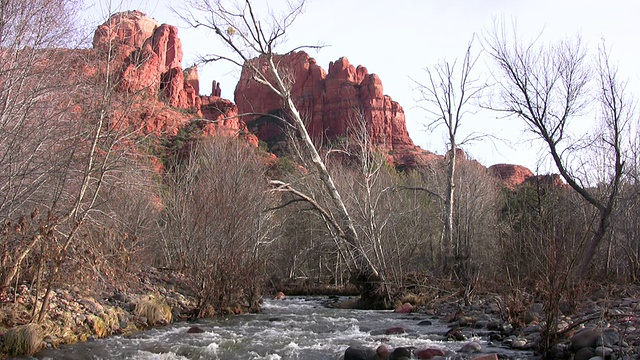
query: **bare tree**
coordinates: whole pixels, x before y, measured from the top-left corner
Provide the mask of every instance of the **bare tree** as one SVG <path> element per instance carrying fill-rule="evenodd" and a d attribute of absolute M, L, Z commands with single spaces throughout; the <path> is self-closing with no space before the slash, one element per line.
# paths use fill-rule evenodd
<path fill-rule="evenodd" d="M 103 191 L 119 182 L 131 164 L 133 137 L 139 130 L 127 128 L 126 114 L 124 110 L 128 105 L 115 95 L 116 84 L 111 51 L 100 52 L 73 48 L 70 35 L 77 32 L 71 28 L 78 3 L 71 1 L 3 2 L 2 50 L 0 54 L 0 189 L 0 218 L 5 231 L 0 237 L 2 244 L 1 285 L 5 286 L 26 279 L 21 277 L 25 272 L 35 283 L 36 301 L 31 321 L 42 321 L 49 307 L 48 302 L 54 288 L 64 283 L 73 268 L 80 264 L 84 254 L 96 253 L 101 249 L 93 245 L 113 238 L 96 239 L 97 229 L 104 228 L 104 213 L 109 196 Z M 47 288 L 42 303 L 38 304 L 42 288 Z"/>
<path fill-rule="evenodd" d="M 61 72 L 69 69 L 65 62 L 57 62 L 67 55 L 60 47 L 73 45 L 74 24 L 73 19 L 78 8 L 75 1 L 36 1 L 31 2 L 1 1 L 0 8 L 0 219 L 6 229 L 12 228 L 2 238 L 2 262 L 0 278 L 0 285 L 7 286 L 15 279 L 23 262 L 42 240 L 51 234 L 48 225 L 55 216 L 50 210 L 58 201 L 60 185 L 64 180 L 64 171 L 71 153 L 74 132 L 67 122 L 74 86 L 62 80 Z M 60 137 L 68 139 L 67 143 L 60 141 Z"/>
<path fill-rule="evenodd" d="M 479 83 L 478 79 L 474 77 L 473 70 L 480 56 L 472 56 L 473 39 L 468 45 L 463 60 L 458 69 L 457 61 L 452 62 L 442 61 L 432 67 L 434 69 L 427 68 L 428 81 L 425 85 L 418 82 L 418 89 L 421 94 L 421 100 L 427 103 L 426 110 L 435 118 L 426 125 L 429 129 L 434 130 L 441 125 L 445 126 L 447 131 L 448 151 L 447 150 L 448 175 L 444 216 L 444 237 L 442 267 L 445 274 L 449 274 L 455 265 L 454 254 L 454 211 L 455 207 L 454 200 L 457 158 L 459 145 L 474 139 L 470 137 L 460 140 L 458 136 L 459 130 L 463 123 L 463 118 L 471 111 L 472 101 L 477 100 L 485 86 Z"/>
<path fill-rule="evenodd" d="M 631 104 L 625 91 L 624 83 L 619 80 L 616 69 L 609 63 L 609 54 L 601 50 L 598 62 L 594 65 L 590 63 L 586 51 L 579 38 L 572 41 L 566 40 L 547 46 L 534 42 L 527 44 L 521 43 L 515 31 L 510 35 L 504 25 L 496 24 L 493 32 L 486 37 L 486 50 L 497 65 L 496 83 L 498 88 L 498 103 L 490 105 L 493 109 L 523 120 L 531 132 L 544 141 L 556 167 L 567 183 L 598 211 L 599 215 L 593 233 L 584 250 L 578 273 L 584 275 L 608 229 L 624 169 L 622 140 L 632 114 Z M 594 98 L 599 100 L 601 107 L 599 113 L 594 116 L 605 124 L 604 131 L 596 135 L 603 138 L 614 160 L 609 171 L 610 175 L 604 191 L 591 189 L 585 178 L 580 176 L 572 165 L 578 143 L 569 136 L 570 122 L 578 117 L 593 114 L 587 112 L 589 103 Z M 595 93 L 590 92 L 594 71 L 597 76 L 593 89 Z"/>
<path fill-rule="evenodd" d="M 252 1 L 246 0 L 233 6 L 223 1 L 193 0 L 190 7 L 204 13 L 204 21 L 191 13 L 187 16 L 182 16 L 183 20 L 193 27 L 209 29 L 228 46 L 232 53 L 228 56 L 211 56 L 206 61 L 227 60 L 243 68 L 253 80 L 268 88 L 281 99 L 286 119 L 280 119 L 285 122 L 291 121 L 296 128 L 323 184 L 337 209 L 337 216 L 333 218 L 332 224 L 339 235 L 356 252 L 354 268 L 357 272 L 358 283 L 370 289 L 363 291 L 363 297 L 368 296 L 375 298 L 381 279 L 379 271 L 358 246 L 359 241 L 353 220 L 324 162 L 306 129 L 304 121 L 294 102 L 291 92 L 292 83 L 278 63 L 279 56 L 275 52 L 276 47 L 283 40 L 287 30 L 302 12 L 304 7 L 304 0 L 289 3 L 288 11 L 279 17 L 272 13 L 264 19 L 260 18 Z M 311 202 L 317 204 L 313 199 L 299 192 L 289 184 L 277 180 L 272 184 L 279 189 L 293 192 Z M 378 287 L 377 291 L 371 288 Z"/>
<path fill-rule="evenodd" d="M 265 263 L 261 253 L 270 236 L 271 213 L 265 210 L 271 206 L 271 194 L 264 173 L 264 167 L 253 149 L 235 138 L 214 138 L 199 139 L 186 159 L 172 167 L 166 178 L 168 187 L 163 196 L 165 207 L 162 218 L 164 224 L 162 233 L 167 246 L 164 250 L 168 262 L 163 265 L 177 268 L 186 274 L 193 293 L 198 297 L 200 316 L 213 315 L 211 307 L 218 311 L 245 301 L 251 306 L 257 306 L 257 294 L 262 283 Z"/>

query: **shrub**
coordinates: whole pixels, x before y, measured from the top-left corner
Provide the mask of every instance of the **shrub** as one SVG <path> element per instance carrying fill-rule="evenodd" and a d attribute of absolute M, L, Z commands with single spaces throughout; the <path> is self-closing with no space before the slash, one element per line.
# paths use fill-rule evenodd
<path fill-rule="evenodd" d="M 27 324 L 25 325 L 20 325 L 8 330 L 5 335 L 5 346 L 6 352 L 10 355 L 31 355 L 40 350 L 42 346 L 43 338 L 44 337 L 42 329 L 38 324 Z"/>
<path fill-rule="evenodd" d="M 172 315 L 171 308 L 164 300 L 152 295 L 146 295 L 140 297 L 136 303 L 136 306 L 133 313 L 138 316 L 146 317 L 149 325 L 159 325 L 172 323 Z"/>
<path fill-rule="evenodd" d="M 96 337 L 100 338 L 105 337 L 108 333 L 108 329 L 107 331 L 106 325 L 103 319 L 97 316 L 93 315 L 89 315 L 88 318 L 88 322 L 90 326 L 91 330 Z"/>

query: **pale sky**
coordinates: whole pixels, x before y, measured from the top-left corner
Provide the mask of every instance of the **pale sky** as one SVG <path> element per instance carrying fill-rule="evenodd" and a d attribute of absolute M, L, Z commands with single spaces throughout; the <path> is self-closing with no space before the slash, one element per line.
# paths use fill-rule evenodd
<path fill-rule="evenodd" d="M 424 125 L 429 122 L 429 114 L 417 106 L 418 92 L 414 81 L 426 82 L 425 68 L 432 66 L 441 59 L 454 60 L 463 56 L 467 44 L 474 34 L 481 34 L 492 26 L 495 18 L 502 18 L 517 22 L 519 33 L 531 38 L 543 31 L 544 39 L 555 40 L 580 34 L 585 42 L 593 49 L 604 39 L 611 50 L 613 61 L 618 63 L 621 73 L 630 79 L 630 89 L 639 89 L 640 31 L 640 2 L 633 0 L 535 0 L 466 0 L 462 1 L 414 0 L 309 0 L 305 11 L 288 31 L 287 41 L 279 50 L 284 53 L 296 46 L 323 44 L 325 49 L 307 51 L 326 71 L 330 62 L 345 55 L 354 66 L 362 65 L 381 78 L 385 93 L 401 104 L 405 111 L 409 133 L 416 145 L 439 154 L 444 153 L 446 145 L 442 131 L 428 132 Z M 552 169 L 539 150 L 541 146 L 525 131 L 521 121 L 514 119 L 498 119 L 494 113 L 482 113 L 466 119 L 461 128 L 462 137 L 471 132 L 488 133 L 509 140 L 511 146 L 501 142 L 479 141 L 462 147 L 472 156 L 487 166 L 497 163 L 519 164 L 544 173 Z M 178 26 L 184 53 L 183 68 L 192 65 L 199 55 L 214 52 L 222 46 L 213 35 L 202 29 L 188 29 L 167 6 L 181 7 L 180 2 L 167 0 L 128 0 L 119 5 L 111 5 L 116 11 L 138 9 L 160 22 Z M 219 62 L 199 68 L 201 93 L 209 94 L 211 81 L 215 79 L 221 83 L 223 97 L 233 100 L 233 92 L 239 76 L 239 70 Z M 102 23 L 108 13 L 106 3 L 88 2 L 87 21 L 97 24 Z M 285 0 L 268 0 L 267 5 L 278 9 Z M 477 70 L 485 72 L 484 60 Z M 476 51 L 481 51 L 481 45 L 477 42 Z M 577 124 L 574 131 L 582 130 Z"/>

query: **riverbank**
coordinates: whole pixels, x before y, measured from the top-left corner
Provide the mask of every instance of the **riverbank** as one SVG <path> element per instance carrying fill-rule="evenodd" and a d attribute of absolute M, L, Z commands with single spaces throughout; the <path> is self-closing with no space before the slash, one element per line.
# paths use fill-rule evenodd
<path fill-rule="evenodd" d="M 449 330 L 446 335 L 458 339 L 471 339 L 474 335 L 483 334 L 489 337 L 493 345 L 516 350 L 531 350 L 548 358 L 584 360 L 599 357 L 599 359 L 640 359 L 640 286 L 625 286 L 594 289 L 588 297 L 576 303 L 562 301 L 557 304 L 558 316 L 552 317 L 556 324 L 557 331 L 549 333 L 545 331 L 549 314 L 541 301 L 522 301 L 522 295 L 526 298 L 528 294 L 514 295 L 483 294 L 475 297 L 470 304 L 465 304 L 461 301 L 434 301 L 417 308 L 415 312 L 429 315 L 449 323 Z M 545 341 L 549 338 L 554 345 L 547 348 Z"/>
<path fill-rule="evenodd" d="M 32 354 L 43 348 L 55 348 L 62 344 L 68 344 L 116 335 L 127 334 L 157 326 L 165 325 L 175 321 L 185 320 L 192 315 L 196 306 L 195 298 L 189 296 L 184 286 L 184 279 L 174 272 L 164 271 L 153 268 L 145 268 L 133 277 L 136 281 L 119 284 L 119 287 L 107 285 L 100 291 L 77 287 L 68 287 L 51 291 L 48 310 L 40 322 L 30 320 L 36 319 L 45 296 L 44 291 L 38 292 L 26 284 L 0 289 L 0 357 L 11 355 Z"/>
<path fill-rule="evenodd" d="M 34 352 L 41 348 L 55 348 L 60 345 L 140 331 L 193 317 L 196 309 L 195 299 L 187 295 L 184 279 L 174 272 L 148 268 L 132 277 L 138 280 L 127 285 L 126 290 L 106 286 L 104 291 L 92 292 L 76 288 L 59 289 L 53 292 L 46 317 L 37 325 L 27 325 L 34 314 L 34 305 L 42 303 L 44 293 L 36 297 L 35 292 L 26 285 L 3 289 L 0 293 L 0 339 L 3 355 Z M 434 294 L 424 296 L 408 295 L 400 301 L 413 304 L 407 315 L 432 318 L 448 324 L 449 331 L 440 335 L 454 339 L 472 339 L 479 334 L 489 337 L 496 346 L 518 350 L 538 350 L 545 338 L 545 322 L 548 315 L 542 303 L 534 301 L 529 294 L 507 294 L 485 293 L 474 296 L 467 305 L 456 293 L 451 292 L 445 296 Z M 574 357 L 581 360 L 602 354 L 606 358 L 640 359 L 640 286 L 627 286 L 592 291 L 591 295 L 579 303 L 570 304 L 565 302 L 559 304 L 560 315 L 557 319 L 560 339 L 549 354 L 559 358 Z M 345 298 L 331 297 L 324 302 L 325 307 L 350 307 L 334 302 Z M 245 309 L 239 304 L 237 308 L 219 309 L 218 314 L 242 313 Z M 321 291 L 327 295 L 330 290 L 328 286 Z"/>

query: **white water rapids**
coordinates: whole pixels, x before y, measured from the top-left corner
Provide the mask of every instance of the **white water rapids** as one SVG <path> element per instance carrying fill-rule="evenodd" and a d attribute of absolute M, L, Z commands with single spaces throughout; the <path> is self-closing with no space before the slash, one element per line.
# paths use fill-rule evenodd
<path fill-rule="evenodd" d="M 36 355 L 38 359 L 135 359 L 144 360 L 203 359 L 266 359 L 270 360 L 293 359 L 338 359 L 349 345 L 362 345 L 374 348 L 383 343 L 390 347 L 442 348 L 456 351 L 469 341 L 457 342 L 443 341 L 442 335 L 448 330 L 447 325 L 425 315 L 413 314 L 397 314 L 390 311 L 366 311 L 328 308 L 322 305 L 323 298 L 289 298 L 281 301 L 267 300 L 264 304 L 262 313 L 203 320 L 196 323 L 180 323 L 127 336 L 119 336 L 61 347 L 55 350 L 45 350 Z M 517 354 L 510 350 L 490 347 L 485 336 L 469 339 L 479 342 L 487 353 L 497 352 L 511 357 L 520 355 L 524 357 L 531 354 L 523 353 Z M 403 327 L 407 333 L 395 335 L 384 335 L 385 330 L 392 327 Z M 205 333 L 188 334 L 187 330 L 194 325 L 200 327 Z M 425 326 L 417 325 L 422 320 L 430 320 L 434 324 Z"/>

